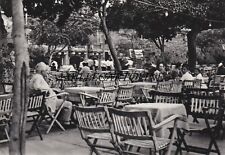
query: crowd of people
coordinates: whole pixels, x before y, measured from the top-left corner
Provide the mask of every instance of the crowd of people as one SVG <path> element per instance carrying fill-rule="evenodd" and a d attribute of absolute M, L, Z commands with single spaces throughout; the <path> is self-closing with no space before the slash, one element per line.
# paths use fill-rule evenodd
<path fill-rule="evenodd" d="M 149 80 L 150 81 L 167 81 L 172 79 L 189 80 L 197 79 L 202 80 L 202 83 L 205 83 L 204 79 L 210 79 L 208 80 L 209 82 L 212 78 L 213 74 L 221 75 L 225 75 L 225 68 L 222 62 L 217 67 L 213 69 L 213 68 L 209 71 L 204 70 L 204 67 L 198 66 L 191 73 L 190 71 L 187 64 L 175 64 L 177 65 L 159 63 L 155 64 L 151 61 L 153 60 L 149 58 L 150 59 L 145 59 L 143 60 L 141 65 L 143 70 L 148 74 Z M 88 58 L 81 57 L 77 54 L 75 54 L 70 60 L 71 65 L 74 69 L 73 70 L 77 71 L 85 77 L 96 71 L 99 71 L 99 69 L 103 71 L 113 71 L 115 70 L 114 63 L 111 57 L 105 57 L 105 59 L 103 59 L 99 60 L 97 56 L 91 56 Z M 135 62 L 132 58 L 128 57 L 121 53 L 119 53 L 118 58 L 119 61 L 121 65 L 122 70 L 128 70 L 132 68 L 132 69 L 137 67 L 136 66 Z M 58 65 L 56 61 L 53 61 L 51 65 L 52 70 L 59 70 L 60 67 Z"/>

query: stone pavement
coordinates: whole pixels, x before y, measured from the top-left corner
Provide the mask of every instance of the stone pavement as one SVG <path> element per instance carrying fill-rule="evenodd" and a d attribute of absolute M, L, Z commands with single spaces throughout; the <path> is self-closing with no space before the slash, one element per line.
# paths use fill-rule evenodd
<path fill-rule="evenodd" d="M 27 138 L 26 147 L 26 155 L 88 155 L 89 153 L 89 149 L 84 141 L 81 139 L 79 130 L 77 129 L 69 129 L 63 132 L 61 131 L 53 131 L 51 132 L 47 135 L 43 135 L 44 139 L 45 140 L 41 141 L 38 136 L 29 137 Z M 206 136 L 197 134 L 191 136 L 187 136 L 188 143 L 194 145 L 202 145 L 206 146 L 208 139 Z M 5 144 L 0 144 L 0 155 L 9 155 L 8 150 L 8 145 L 7 143 Z M 218 140 L 219 147 L 221 151 L 221 155 L 225 155 L 225 139 L 223 140 Z M 196 155 L 193 153 L 186 153 L 184 150 L 183 155 Z M 102 152 L 101 155 L 114 154 L 112 153 L 106 152 Z"/>

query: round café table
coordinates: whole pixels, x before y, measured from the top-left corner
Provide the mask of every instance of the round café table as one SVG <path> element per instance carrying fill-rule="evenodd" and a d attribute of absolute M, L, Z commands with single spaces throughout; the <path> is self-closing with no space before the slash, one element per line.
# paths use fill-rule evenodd
<path fill-rule="evenodd" d="M 91 87 L 85 86 L 83 87 L 68 87 L 64 89 L 65 91 L 69 93 L 69 97 L 68 97 L 70 101 L 76 102 L 80 102 L 80 98 L 79 93 L 86 93 L 97 97 L 97 93 L 102 89 L 104 88 L 100 87 Z"/>

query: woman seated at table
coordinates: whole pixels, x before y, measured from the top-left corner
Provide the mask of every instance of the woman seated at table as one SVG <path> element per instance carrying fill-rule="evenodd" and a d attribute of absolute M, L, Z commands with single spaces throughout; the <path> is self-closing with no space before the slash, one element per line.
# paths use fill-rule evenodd
<path fill-rule="evenodd" d="M 55 92 L 53 90 L 48 84 L 45 79 L 47 76 L 47 75 L 49 68 L 50 67 L 43 62 L 41 62 L 37 64 L 35 68 L 36 70 L 36 74 L 33 75 L 30 81 L 30 86 L 31 92 L 34 91 L 46 91 L 47 93 L 47 97 L 48 97 L 45 102 L 45 103 L 51 112 L 54 112 L 59 108 L 63 101 L 63 99 L 58 99 Z M 72 103 L 68 101 L 64 101 L 64 106 L 60 114 L 59 119 L 64 125 L 69 125 L 72 111 Z"/>

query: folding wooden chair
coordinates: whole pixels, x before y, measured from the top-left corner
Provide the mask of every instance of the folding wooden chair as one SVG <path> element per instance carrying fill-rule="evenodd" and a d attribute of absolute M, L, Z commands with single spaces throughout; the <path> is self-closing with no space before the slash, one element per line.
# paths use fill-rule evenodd
<path fill-rule="evenodd" d="M 186 88 L 194 88 L 194 80 L 184 80 L 182 83 L 182 91 L 185 91 Z"/>
<path fill-rule="evenodd" d="M 100 148 L 104 149 L 115 150 L 115 148 L 114 147 L 109 145 L 104 145 L 107 143 L 112 143 L 112 140 L 110 132 L 109 123 L 107 117 L 106 111 L 105 111 L 104 107 L 81 107 L 75 106 L 75 112 L 78 122 L 78 127 L 80 131 L 82 139 L 85 140 L 85 141 L 90 148 L 90 154 L 93 154 L 93 152 L 98 155 L 100 154 L 98 150 L 96 150 Z M 99 141 L 103 143 L 98 143 Z"/>
<path fill-rule="evenodd" d="M 134 86 L 130 85 L 130 86 L 128 85 L 126 86 L 119 86 L 118 88 L 116 100 L 116 104 L 115 107 L 122 107 L 127 104 L 130 104 L 133 100 L 134 99 L 133 96 Z"/>
<path fill-rule="evenodd" d="M 30 117 L 31 118 L 33 122 L 31 129 L 28 132 L 28 134 L 32 134 L 30 133 L 36 129 L 41 140 L 43 140 L 42 134 L 41 133 L 39 129 L 39 123 L 40 123 L 39 121 L 43 113 L 44 109 L 45 93 L 46 92 L 41 92 L 43 93 L 31 94 L 29 97 L 28 104 L 27 115 L 28 121 Z"/>
<path fill-rule="evenodd" d="M 0 143 L 6 142 L 10 140 L 8 132 L 8 129 L 7 129 L 9 125 L 11 116 L 12 108 L 12 101 L 13 95 L 11 94 L 8 94 L 4 95 L 0 95 L 0 132 L 2 129 L 3 133 L 2 131 L 0 135 L 1 136 Z"/>
<path fill-rule="evenodd" d="M 153 97 L 153 102 L 158 103 L 163 103 L 176 104 L 180 104 L 184 103 L 182 101 L 182 93 L 176 93 L 164 92 L 156 91 L 152 91 Z"/>
<path fill-rule="evenodd" d="M 45 110 L 43 115 L 42 116 L 40 121 L 43 121 L 44 120 L 48 122 L 49 124 L 50 122 L 50 124 L 46 132 L 46 134 L 48 134 L 52 128 L 55 123 L 61 130 L 65 131 L 65 129 L 59 121 L 58 118 L 59 115 L 64 106 L 65 101 L 66 97 L 69 94 L 65 92 L 62 93 L 56 94 L 57 97 L 61 97 L 64 100 L 59 107 L 55 112 L 52 112 L 45 104 Z M 49 97 L 45 97 L 45 99 L 47 99 L 53 97 L 53 96 Z"/>
<path fill-rule="evenodd" d="M 147 102 L 153 102 L 153 93 L 151 93 L 155 91 L 153 90 L 148 88 L 142 87 L 141 89 L 143 94 L 146 101 Z"/>
<path fill-rule="evenodd" d="M 116 83 L 114 82 L 116 81 L 108 80 L 103 80 L 105 81 L 101 81 L 101 85 L 102 83 L 103 88 L 115 88 Z"/>
<path fill-rule="evenodd" d="M 177 120 L 178 120 L 180 116 L 176 115 L 171 116 L 158 124 L 155 125 L 152 119 L 152 118 L 151 114 L 146 111 L 142 111 L 130 112 L 109 108 L 108 110 L 112 125 L 112 129 L 111 131 L 113 136 L 112 137 L 114 142 L 116 146 L 119 146 L 120 152 L 122 154 L 128 154 L 139 155 L 144 154 L 139 152 L 141 147 L 142 148 L 149 149 L 150 154 L 154 153 L 154 154 L 158 155 L 162 152 L 164 152 L 168 155 L 172 154 L 171 153 L 171 150 L 172 144 L 174 141 L 174 135 L 175 137 L 174 131 L 176 130 L 177 124 Z M 156 131 L 166 124 L 171 122 L 175 122 L 174 123 L 173 133 L 171 139 L 156 137 Z M 137 151 L 133 150 L 132 151 L 133 147 L 138 147 Z"/>
<path fill-rule="evenodd" d="M 193 122 L 195 123 L 189 123 L 189 128 L 187 129 L 183 129 L 183 132 L 179 131 L 178 133 L 179 144 L 178 142 L 179 148 L 183 149 L 189 152 L 193 152 L 205 154 L 209 155 L 211 151 L 220 155 L 221 154 L 215 138 L 219 132 L 217 131 L 221 130 L 222 124 L 222 120 L 224 113 L 224 111 L 220 96 L 195 95 L 191 94 L 188 97 L 189 101 L 187 106 L 189 106 L 188 110 L 187 108 L 188 115 L 195 117 L 193 118 L 204 119 L 204 123 L 199 123 Z M 192 133 L 195 132 L 199 132 L 197 133 L 207 132 L 209 137 L 210 138 L 208 147 L 200 147 L 196 146 L 188 145 L 184 137 L 186 133 Z M 183 148 L 179 147 L 184 144 L 185 148 Z M 212 148 L 214 145 L 215 149 Z"/>
<path fill-rule="evenodd" d="M 98 94 L 98 98 L 97 105 L 104 106 L 109 106 L 114 107 L 116 102 L 117 90 L 116 88 L 104 88 L 106 89 L 101 89 L 99 93 Z"/>
<path fill-rule="evenodd" d="M 156 90 L 163 92 L 170 92 L 172 88 L 172 81 L 168 81 L 164 82 L 159 82 L 157 86 Z"/>
<path fill-rule="evenodd" d="M 96 105 L 97 103 L 98 98 L 99 100 L 98 96 L 95 96 L 87 93 L 81 92 L 77 95 L 79 95 L 81 106 L 85 106 Z"/>

